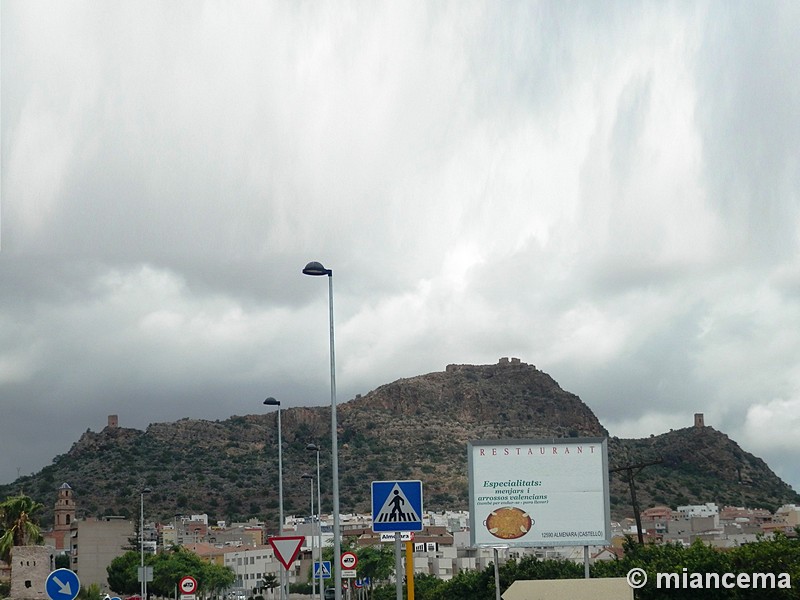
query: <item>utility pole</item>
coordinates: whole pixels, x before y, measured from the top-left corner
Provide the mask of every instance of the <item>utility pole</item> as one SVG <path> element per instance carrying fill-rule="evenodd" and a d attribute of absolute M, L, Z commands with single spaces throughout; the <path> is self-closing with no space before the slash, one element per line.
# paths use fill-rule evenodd
<path fill-rule="evenodd" d="M 621 472 L 625 472 L 625 478 L 629 484 L 632 505 L 637 528 L 638 540 L 640 544 L 644 544 L 640 512 L 636 494 L 636 489 L 634 481 L 635 476 L 639 474 L 645 467 L 660 464 L 664 461 L 660 458 L 657 460 L 640 463 L 609 469 L 609 473 Z"/>

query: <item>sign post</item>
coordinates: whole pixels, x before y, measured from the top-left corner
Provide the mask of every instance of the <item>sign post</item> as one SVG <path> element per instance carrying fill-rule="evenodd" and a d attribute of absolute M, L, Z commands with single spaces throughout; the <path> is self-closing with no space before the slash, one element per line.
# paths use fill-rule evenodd
<path fill-rule="evenodd" d="M 413 541 L 405 541 L 406 569 L 407 600 L 414 600 L 414 568 L 413 551 L 414 545 Z"/>

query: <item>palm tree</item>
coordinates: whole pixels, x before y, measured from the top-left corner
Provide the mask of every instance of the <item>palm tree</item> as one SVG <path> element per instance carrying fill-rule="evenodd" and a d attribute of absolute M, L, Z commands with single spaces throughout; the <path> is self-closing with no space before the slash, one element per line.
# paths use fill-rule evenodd
<path fill-rule="evenodd" d="M 274 589 L 280 586 L 280 584 L 276 575 L 272 573 L 266 573 L 263 577 L 261 584 L 261 589 L 265 588 L 270 590 L 272 596 L 274 594 Z"/>
<path fill-rule="evenodd" d="M 0 560 L 10 563 L 12 547 L 39 543 L 43 540 L 34 514 L 45 508 L 43 504 L 36 502 L 24 494 L 17 496 L 9 496 L 4 502 L 0 503 Z"/>

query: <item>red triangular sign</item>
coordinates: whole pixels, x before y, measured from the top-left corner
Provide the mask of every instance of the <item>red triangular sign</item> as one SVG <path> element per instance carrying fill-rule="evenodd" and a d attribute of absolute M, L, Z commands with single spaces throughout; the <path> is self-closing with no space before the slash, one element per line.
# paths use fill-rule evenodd
<path fill-rule="evenodd" d="M 285 536 L 283 537 L 272 537 L 268 540 L 273 549 L 276 556 L 287 571 L 296 559 L 302 545 L 305 540 L 305 536 Z"/>

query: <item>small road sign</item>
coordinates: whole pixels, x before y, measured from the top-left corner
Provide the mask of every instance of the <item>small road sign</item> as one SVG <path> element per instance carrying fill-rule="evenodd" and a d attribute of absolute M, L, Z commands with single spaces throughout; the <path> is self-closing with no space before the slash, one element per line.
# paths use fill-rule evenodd
<path fill-rule="evenodd" d="M 422 482 L 418 480 L 410 480 L 406 481 L 372 481 L 372 508 L 373 532 L 383 532 L 422 531 Z"/>
<path fill-rule="evenodd" d="M 347 551 L 341 554 L 341 565 L 343 569 L 350 570 L 354 570 L 358 562 L 358 559 L 355 553 Z"/>
<path fill-rule="evenodd" d="M 342 577 L 345 578 L 353 579 L 357 577 L 357 573 L 355 569 L 343 569 L 342 572 Z"/>
<path fill-rule="evenodd" d="M 283 537 L 275 537 L 269 538 L 269 542 L 273 549 L 276 556 L 283 566 L 288 570 L 296 558 L 305 539 L 305 536 L 285 536 Z"/>
<path fill-rule="evenodd" d="M 394 532 L 385 532 L 380 534 L 380 540 L 382 543 L 389 542 L 394 542 L 396 533 Z M 414 532 L 400 532 L 401 536 L 401 541 L 403 542 L 414 541 Z"/>
<path fill-rule="evenodd" d="M 331 561 L 322 561 L 321 565 L 320 561 L 315 561 L 314 566 L 314 579 L 331 579 Z"/>
<path fill-rule="evenodd" d="M 185 576 L 180 579 L 179 586 L 182 594 L 187 595 L 195 594 L 194 593 L 197 589 L 197 582 L 195 578 L 190 576 Z"/>
<path fill-rule="evenodd" d="M 51 600 L 74 600 L 80 591 L 80 582 L 76 573 L 68 569 L 60 568 L 50 573 L 47 578 L 45 584 L 46 593 Z"/>

